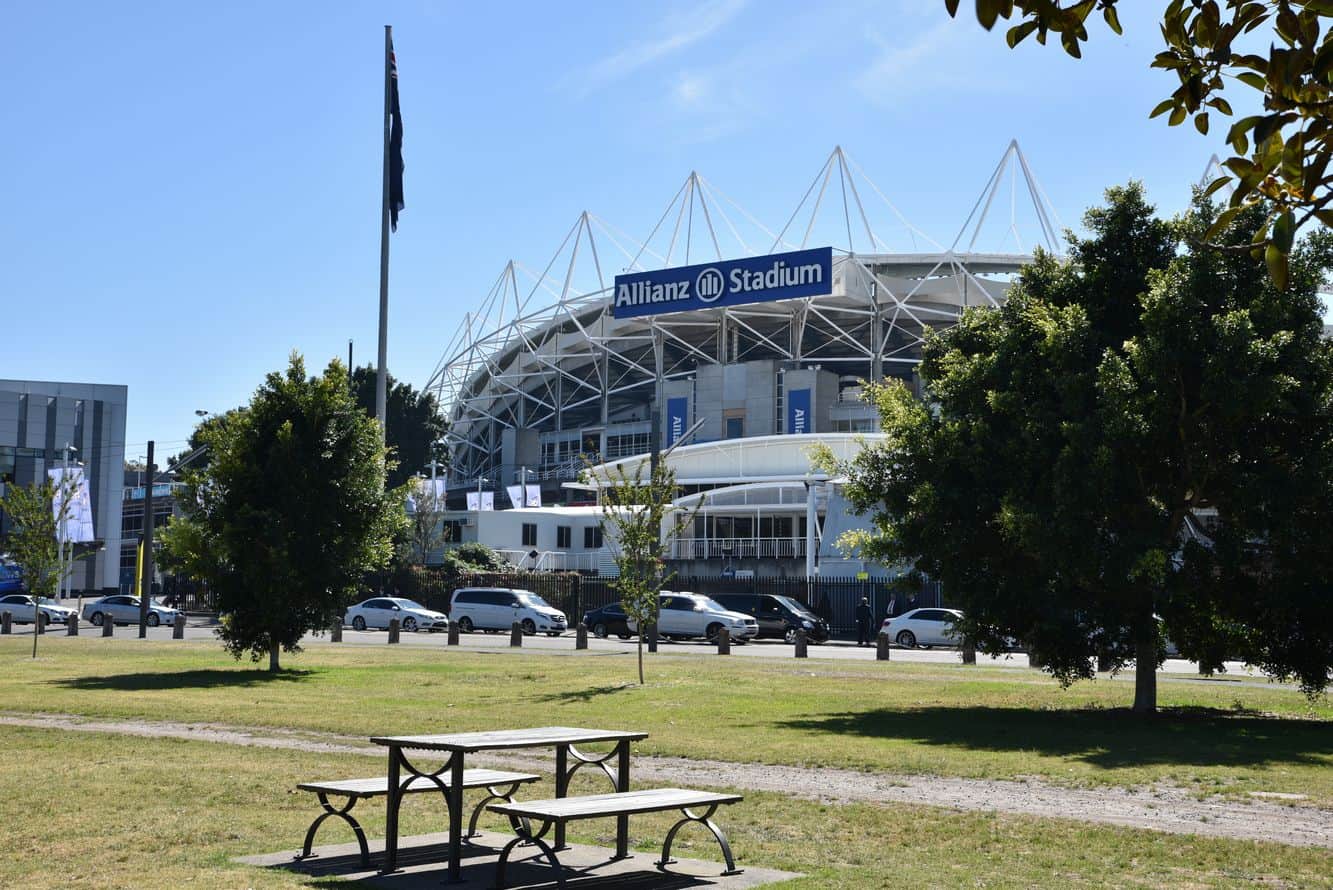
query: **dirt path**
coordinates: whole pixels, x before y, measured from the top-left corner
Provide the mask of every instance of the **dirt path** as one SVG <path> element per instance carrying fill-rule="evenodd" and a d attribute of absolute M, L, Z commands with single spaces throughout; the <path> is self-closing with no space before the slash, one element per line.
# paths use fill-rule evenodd
<path fill-rule="evenodd" d="M 867 773 L 851 770 L 738 763 L 643 755 L 634 759 L 635 778 L 660 783 L 740 787 L 829 802 L 898 802 L 976 811 L 1069 819 L 1204 836 L 1276 842 L 1291 845 L 1333 848 L 1333 810 L 1213 797 L 1200 800 L 1187 790 L 1171 787 L 1090 790 L 1063 788 L 1038 781 L 1010 781 Z M 383 758 L 383 749 L 356 738 L 321 733 L 215 725 L 127 720 L 97 720 L 68 715 L 46 715 L 9 712 L 0 714 L 0 725 L 166 738 L 323 753 L 344 753 Z M 549 771 L 551 758 L 511 754 L 474 757 L 478 764 Z"/>

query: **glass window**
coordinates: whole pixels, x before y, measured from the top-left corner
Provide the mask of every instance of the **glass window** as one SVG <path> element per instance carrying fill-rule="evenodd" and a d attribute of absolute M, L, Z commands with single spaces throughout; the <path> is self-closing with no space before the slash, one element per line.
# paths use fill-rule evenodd
<path fill-rule="evenodd" d="M 557 526 L 557 548 L 568 549 L 572 546 L 572 528 L 569 526 Z"/>
<path fill-rule="evenodd" d="M 478 602 L 476 594 L 470 591 L 457 591 L 454 596 L 454 602 L 458 604 L 466 604 Z"/>
<path fill-rule="evenodd" d="M 603 545 L 603 533 L 601 527 L 588 527 L 584 529 L 584 545 L 585 549 L 600 549 Z"/>
<path fill-rule="evenodd" d="M 522 544 L 525 546 L 536 546 L 537 542 L 537 525 L 534 523 L 522 523 Z"/>
<path fill-rule="evenodd" d="M 726 419 L 726 429 L 725 438 L 731 439 L 744 437 L 744 417 L 733 417 Z"/>

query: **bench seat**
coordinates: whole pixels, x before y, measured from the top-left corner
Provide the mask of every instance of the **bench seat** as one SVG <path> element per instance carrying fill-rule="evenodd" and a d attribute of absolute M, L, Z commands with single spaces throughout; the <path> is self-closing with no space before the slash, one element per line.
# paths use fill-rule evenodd
<path fill-rule="evenodd" d="M 315 835 L 322 822 L 330 816 L 336 816 L 347 822 L 357 837 L 363 867 L 369 867 L 369 853 L 367 841 L 360 825 L 349 813 L 359 799 L 387 796 L 389 792 L 389 779 L 382 776 L 352 779 L 304 782 L 297 785 L 298 790 L 316 793 L 324 810 L 309 827 L 299 859 L 310 858 Z M 512 802 L 512 795 L 521 785 L 541 780 L 539 775 L 487 769 L 466 769 L 463 774 L 463 790 L 486 789 L 489 794 L 474 808 L 469 824 L 467 837 L 475 836 L 478 818 L 488 803 L 498 800 Z M 446 777 L 412 776 L 402 787 L 401 794 L 435 792 L 443 794 L 449 787 Z M 347 798 L 343 808 L 336 808 L 327 801 L 330 796 Z"/>
<path fill-rule="evenodd" d="M 489 811 L 509 817 L 517 836 L 503 848 L 497 864 L 496 888 L 505 887 L 505 869 L 509 854 L 518 843 L 532 843 L 540 848 L 554 867 L 558 886 L 565 887 L 564 871 L 555 855 L 555 850 L 540 839 L 554 826 L 578 820 L 679 810 L 684 816 L 668 831 L 658 868 L 671 864 L 670 849 L 678 829 L 692 822 L 704 825 L 718 841 L 726 861 L 725 875 L 738 874 L 726 835 L 710 819 L 719 806 L 734 804 L 743 800 L 742 795 L 676 788 L 661 788 L 618 793 L 488 804 Z M 692 813 L 690 807 L 707 809 L 700 815 Z M 530 823 L 541 823 L 541 828 L 534 832 Z"/>

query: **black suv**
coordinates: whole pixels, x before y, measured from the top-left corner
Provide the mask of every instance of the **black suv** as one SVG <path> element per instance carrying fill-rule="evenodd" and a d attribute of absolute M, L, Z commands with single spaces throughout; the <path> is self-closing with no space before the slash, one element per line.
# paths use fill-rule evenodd
<path fill-rule="evenodd" d="M 814 643 L 821 643 L 829 639 L 830 634 L 829 625 L 798 601 L 786 596 L 763 594 L 713 594 L 712 598 L 728 609 L 754 617 L 758 624 L 758 638 L 780 638 L 794 643 L 796 629 L 804 629 L 808 640 Z"/>

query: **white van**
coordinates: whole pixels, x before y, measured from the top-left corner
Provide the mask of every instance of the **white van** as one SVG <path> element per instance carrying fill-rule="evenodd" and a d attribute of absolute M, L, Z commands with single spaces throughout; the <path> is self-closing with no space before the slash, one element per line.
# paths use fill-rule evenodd
<path fill-rule="evenodd" d="M 464 634 L 477 629 L 489 632 L 509 630 L 514 622 L 519 622 L 525 634 L 545 633 L 549 636 L 558 636 L 567 630 L 567 621 L 564 613 L 554 608 L 539 595 L 531 591 L 505 588 L 461 588 L 452 593 L 449 617 Z"/>

